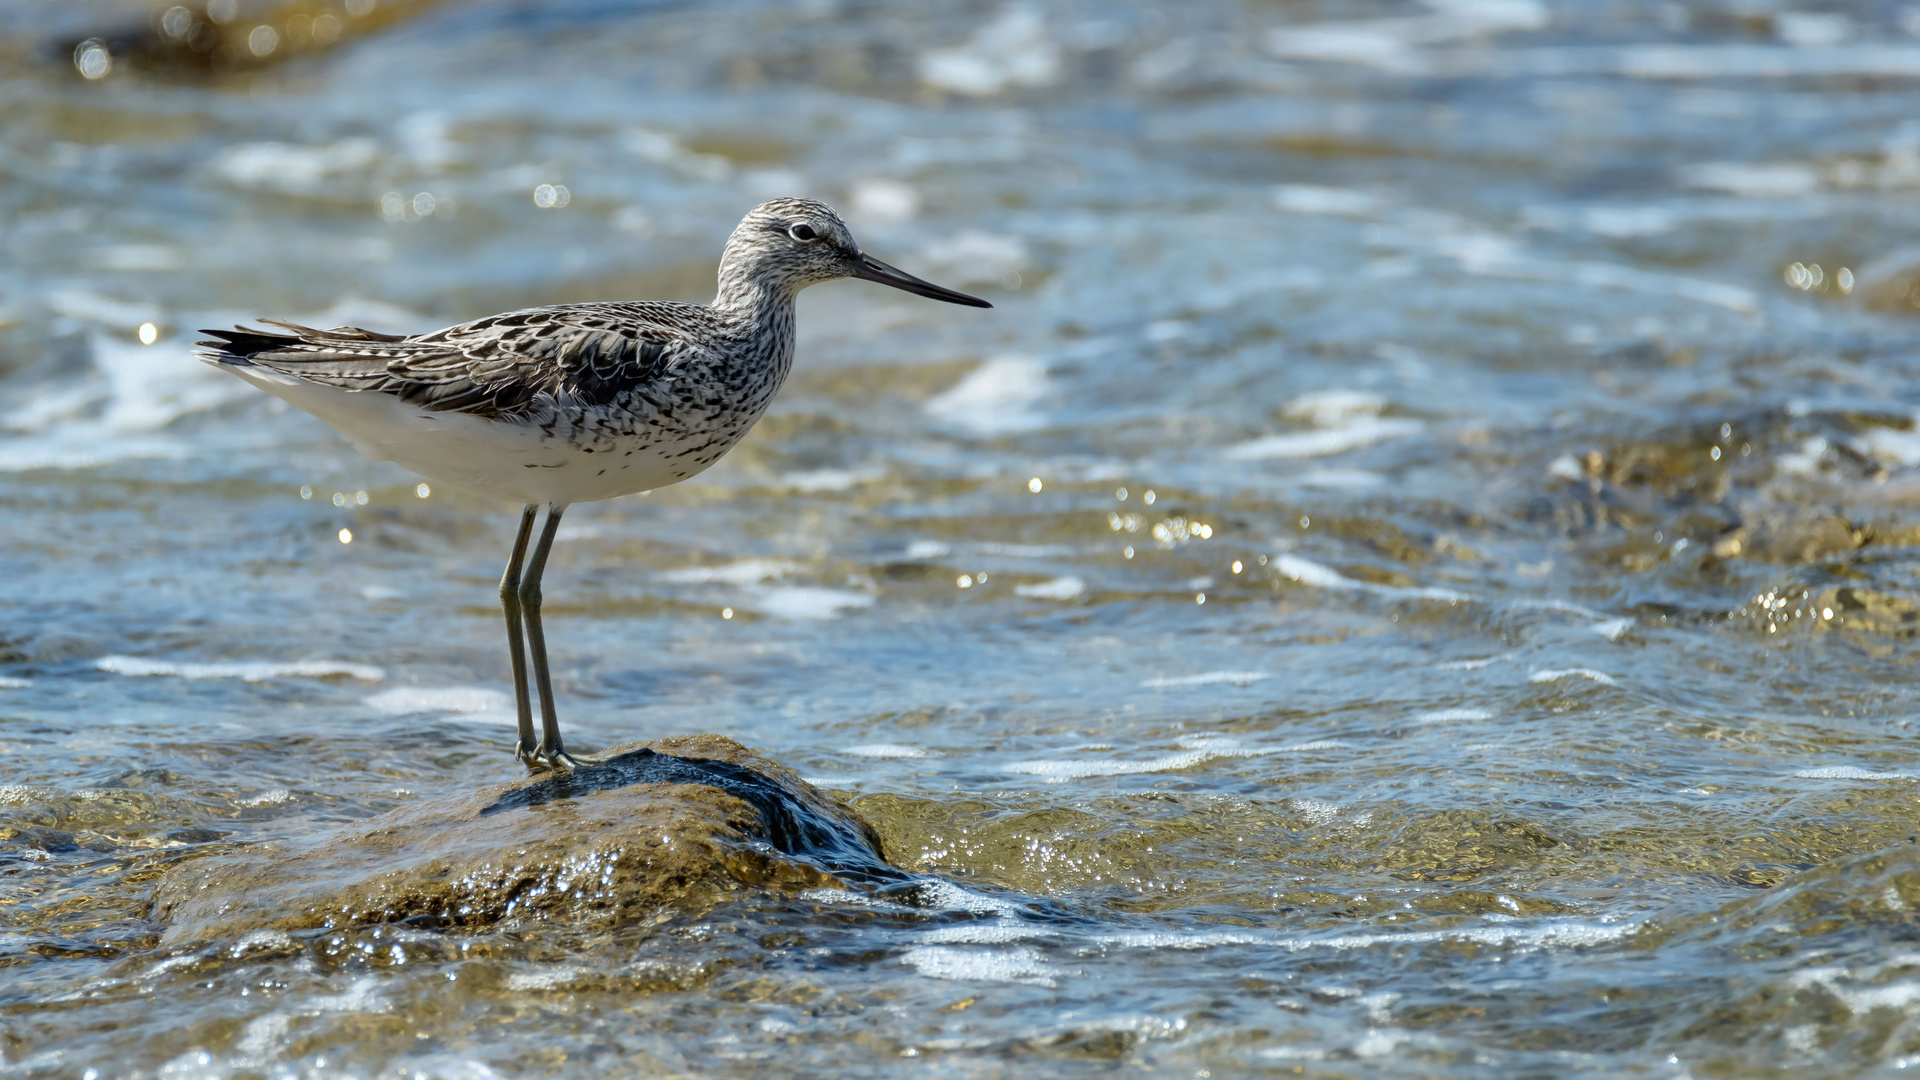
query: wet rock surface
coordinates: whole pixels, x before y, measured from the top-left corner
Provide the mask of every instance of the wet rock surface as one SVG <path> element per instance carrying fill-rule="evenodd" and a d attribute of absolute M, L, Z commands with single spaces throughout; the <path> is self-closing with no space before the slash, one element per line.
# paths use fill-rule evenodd
<path fill-rule="evenodd" d="M 394 922 L 418 928 L 477 929 L 524 921 L 591 930 L 635 922 L 665 906 L 696 912 L 744 888 L 806 889 L 905 880 L 881 857 L 877 835 L 865 822 L 785 769 L 726 738 L 708 735 L 670 738 L 612 748 L 575 773 L 539 776 L 403 807 L 340 830 L 295 842 L 270 842 L 182 863 L 164 876 L 153 895 L 151 916 L 166 925 L 164 946 L 235 937 L 257 930 L 292 932 Z"/>

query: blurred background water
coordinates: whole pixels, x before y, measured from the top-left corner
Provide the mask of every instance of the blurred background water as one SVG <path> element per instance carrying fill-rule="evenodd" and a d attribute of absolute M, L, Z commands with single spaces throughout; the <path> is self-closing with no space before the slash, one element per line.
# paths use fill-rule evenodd
<path fill-rule="evenodd" d="M 894 1 L 66 3 L 0 2 L 0 535 L 0 1074 L 42 1076 L 733 1075 L 1844 1076 L 1920 1064 L 1920 765 L 1912 639 L 1919 629 L 1920 8 L 1891 2 L 1465 0 L 913 5 Z M 951 911 L 901 911 L 848 896 L 766 897 L 593 942 L 385 931 L 292 949 L 168 954 L 143 906 L 157 874 L 182 857 L 320 829 L 516 774 L 495 583 L 516 515 L 363 459 L 326 427 L 189 358 L 193 330 L 262 315 L 410 333 L 537 302 L 710 297 L 719 244 L 747 207 L 778 193 L 829 199 L 879 257 L 998 305 L 979 314 L 847 282 L 805 294 L 798 370 L 772 413 L 731 457 L 686 485 L 573 510 L 545 589 L 569 746 L 719 731 L 786 762 L 872 819 L 899 863 L 965 884 Z M 1043 926 L 1007 914 L 1038 899 L 1064 914 Z"/>

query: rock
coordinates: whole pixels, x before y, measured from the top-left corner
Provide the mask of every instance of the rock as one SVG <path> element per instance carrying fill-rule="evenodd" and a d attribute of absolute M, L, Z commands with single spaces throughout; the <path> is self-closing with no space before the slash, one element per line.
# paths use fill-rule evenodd
<path fill-rule="evenodd" d="M 1859 269 L 1855 276 L 1854 295 L 1867 310 L 1893 314 L 1913 315 L 1920 310 L 1920 247 L 1909 246 L 1897 249 Z"/>
<path fill-rule="evenodd" d="M 1760 522 L 1753 527 L 1731 534 L 1715 545 L 1716 555 L 1730 548 L 1731 555 L 1767 562 L 1788 564 L 1822 562 L 1852 553 L 1870 538 L 1870 534 L 1837 516 L 1813 514 Z"/>
<path fill-rule="evenodd" d="M 877 834 L 865 822 L 782 767 L 721 736 L 676 737 L 613 748 L 572 774 L 550 774 L 420 803 L 317 837 L 262 844 L 177 865 L 163 877 L 151 900 L 151 917 L 167 924 L 163 945 L 235 937 L 257 929 L 286 932 L 394 922 L 429 928 L 478 928 L 523 922 L 593 930 L 636 922 L 665 906 L 697 911 L 743 888 L 803 889 L 897 882 L 908 877 L 884 862 Z"/>

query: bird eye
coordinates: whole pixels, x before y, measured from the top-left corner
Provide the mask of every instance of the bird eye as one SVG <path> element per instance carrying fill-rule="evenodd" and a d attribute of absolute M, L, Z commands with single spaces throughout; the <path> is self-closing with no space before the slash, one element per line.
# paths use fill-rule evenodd
<path fill-rule="evenodd" d="M 792 225 L 788 230 L 789 235 L 796 241 L 809 242 L 817 239 L 817 232 L 809 225 L 802 223 Z"/>

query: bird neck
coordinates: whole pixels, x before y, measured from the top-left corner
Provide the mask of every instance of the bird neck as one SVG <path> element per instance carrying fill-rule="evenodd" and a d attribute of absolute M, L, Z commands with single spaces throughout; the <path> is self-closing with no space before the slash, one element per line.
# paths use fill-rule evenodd
<path fill-rule="evenodd" d="M 796 291 L 791 285 L 738 272 L 738 268 L 723 261 L 719 277 L 719 288 L 713 307 L 718 311 L 756 323 L 771 320 L 790 319 Z"/>

